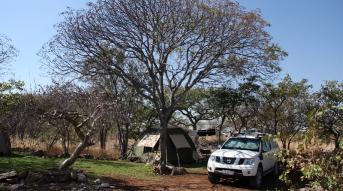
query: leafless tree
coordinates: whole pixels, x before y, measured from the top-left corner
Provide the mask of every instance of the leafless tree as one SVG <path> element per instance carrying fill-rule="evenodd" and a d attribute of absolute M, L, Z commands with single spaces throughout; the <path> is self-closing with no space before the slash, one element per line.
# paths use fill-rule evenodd
<path fill-rule="evenodd" d="M 166 164 L 166 143 L 168 123 L 176 109 L 175 106 L 184 99 L 186 93 L 195 86 L 204 83 L 208 84 L 225 82 L 231 78 L 252 73 L 264 75 L 272 73 L 278 70 L 277 63 L 285 54 L 279 47 L 271 42 L 271 38 L 265 28 L 270 25 L 262 19 L 258 11 L 248 11 L 244 9 L 237 3 L 228 0 L 216 1 L 184 0 L 180 1 L 152 0 L 100 0 L 95 3 L 90 3 L 87 9 L 78 11 L 68 10 L 64 13 L 64 21 L 57 25 L 57 33 L 41 52 L 47 63 L 55 74 L 66 75 L 70 74 L 74 77 L 80 77 L 112 74 L 118 76 L 126 85 L 131 87 L 144 98 L 153 104 L 160 120 L 161 132 L 161 165 L 163 170 Z"/>
<path fill-rule="evenodd" d="M 14 47 L 14 46 L 10 44 L 11 40 L 5 36 L 0 34 L 0 63 L 1 65 L 9 61 L 16 56 L 17 56 L 18 51 Z"/>

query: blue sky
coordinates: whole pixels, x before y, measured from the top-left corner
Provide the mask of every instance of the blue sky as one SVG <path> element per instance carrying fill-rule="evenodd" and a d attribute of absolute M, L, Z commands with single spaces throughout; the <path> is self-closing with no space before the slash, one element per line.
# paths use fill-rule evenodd
<path fill-rule="evenodd" d="M 320 84 L 323 84 L 325 80 L 334 80 L 343 81 L 343 14 L 343 0 L 239 0 L 240 3 L 248 9 L 260 9 L 264 19 L 268 21 L 271 25 L 269 29 L 270 33 L 273 37 L 274 41 L 278 43 L 281 47 L 290 54 L 280 63 L 283 70 L 282 75 L 289 73 L 294 80 L 299 80 L 304 78 L 308 79 L 310 83 L 314 85 L 314 89 L 320 88 Z"/>
<path fill-rule="evenodd" d="M 281 64 L 283 70 L 281 76 L 287 73 L 291 75 L 294 80 L 299 80 L 305 77 L 317 90 L 325 80 L 334 80 L 343 81 L 343 46 L 343 0 L 239 0 L 239 2 L 249 10 L 254 9 L 260 9 L 263 17 L 271 24 L 269 31 L 273 38 L 289 55 Z M 0 81 L 12 78 L 25 81 L 27 89 L 32 89 L 39 84 L 42 85 L 48 84 L 50 78 L 45 71 L 41 69 L 41 63 L 37 53 L 44 43 L 45 43 L 55 34 L 54 25 L 63 18 L 58 14 L 63 11 L 68 7 L 76 9 L 84 8 L 87 0 L 0 0 L 0 34 L 4 34 L 12 39 L 12 44 L 20 51 L 18 57 L 10 64 L 10 71 L 8 75 L 0 77 Z"/>

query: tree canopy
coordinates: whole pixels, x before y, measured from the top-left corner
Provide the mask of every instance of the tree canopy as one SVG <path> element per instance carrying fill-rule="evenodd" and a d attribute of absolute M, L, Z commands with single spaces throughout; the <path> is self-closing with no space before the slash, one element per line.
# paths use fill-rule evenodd
<path fill-rule="evenodd" d="M 272 41 L 270 36 L 266 29 L 269 25 L 261 16 L 258 11 L 248 11 L 244 9 L 237 3 L 228 0 L 222 1 L 210 1 L 188 0 L 179 1 L 151 0 L 138 1 L 132 0 L 100 0 L 95 3 L 90 3 L 87 9 L 78 11 L 68 10 L 64 13 L 64 20 L 57 25 L 57 33 L 41 52 L 47 63 L 55 74 L 70 75 L 80 78 L 102 75 L 114 75 L 120 77 L 125 84 L 135 89 L 143 98 L 152 103 L 158 115 L 162 129 L 161 138 L 162 161 L 165 165 L 165 148 L 166 130 L 168 123 L 176 109 L 176 105 L 183 100 L 189 90 L 200 84 L 224 83 L 236 77 L 255 74 L 263 76 L 270 75 L 279 70 L 278 61 L 287 54 Z"/>

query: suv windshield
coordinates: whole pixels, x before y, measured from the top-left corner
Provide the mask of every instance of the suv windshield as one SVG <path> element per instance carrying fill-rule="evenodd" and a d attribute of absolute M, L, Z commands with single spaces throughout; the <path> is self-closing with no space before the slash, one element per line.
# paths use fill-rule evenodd
<path fill-rule="evenodd" d="M 259 151 L 259 147 L 260 141 L 259 139 L 241 138 L 231 138 L 223 145 L 222 149 L 233 149 L 244 150 Z"/>

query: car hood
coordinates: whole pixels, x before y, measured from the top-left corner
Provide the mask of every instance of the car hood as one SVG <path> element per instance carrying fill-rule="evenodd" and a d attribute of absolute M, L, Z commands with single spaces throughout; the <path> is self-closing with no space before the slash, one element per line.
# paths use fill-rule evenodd
<path fill-rule="evenodd" d="M 259 153 L 255 151 L 243 150 L 224 149 L 219 149 L 221 150 L 217 150 L 211 154 L 213 155 L 222 157 L 235 158 L 252 158 L 256 157 Z"/>

